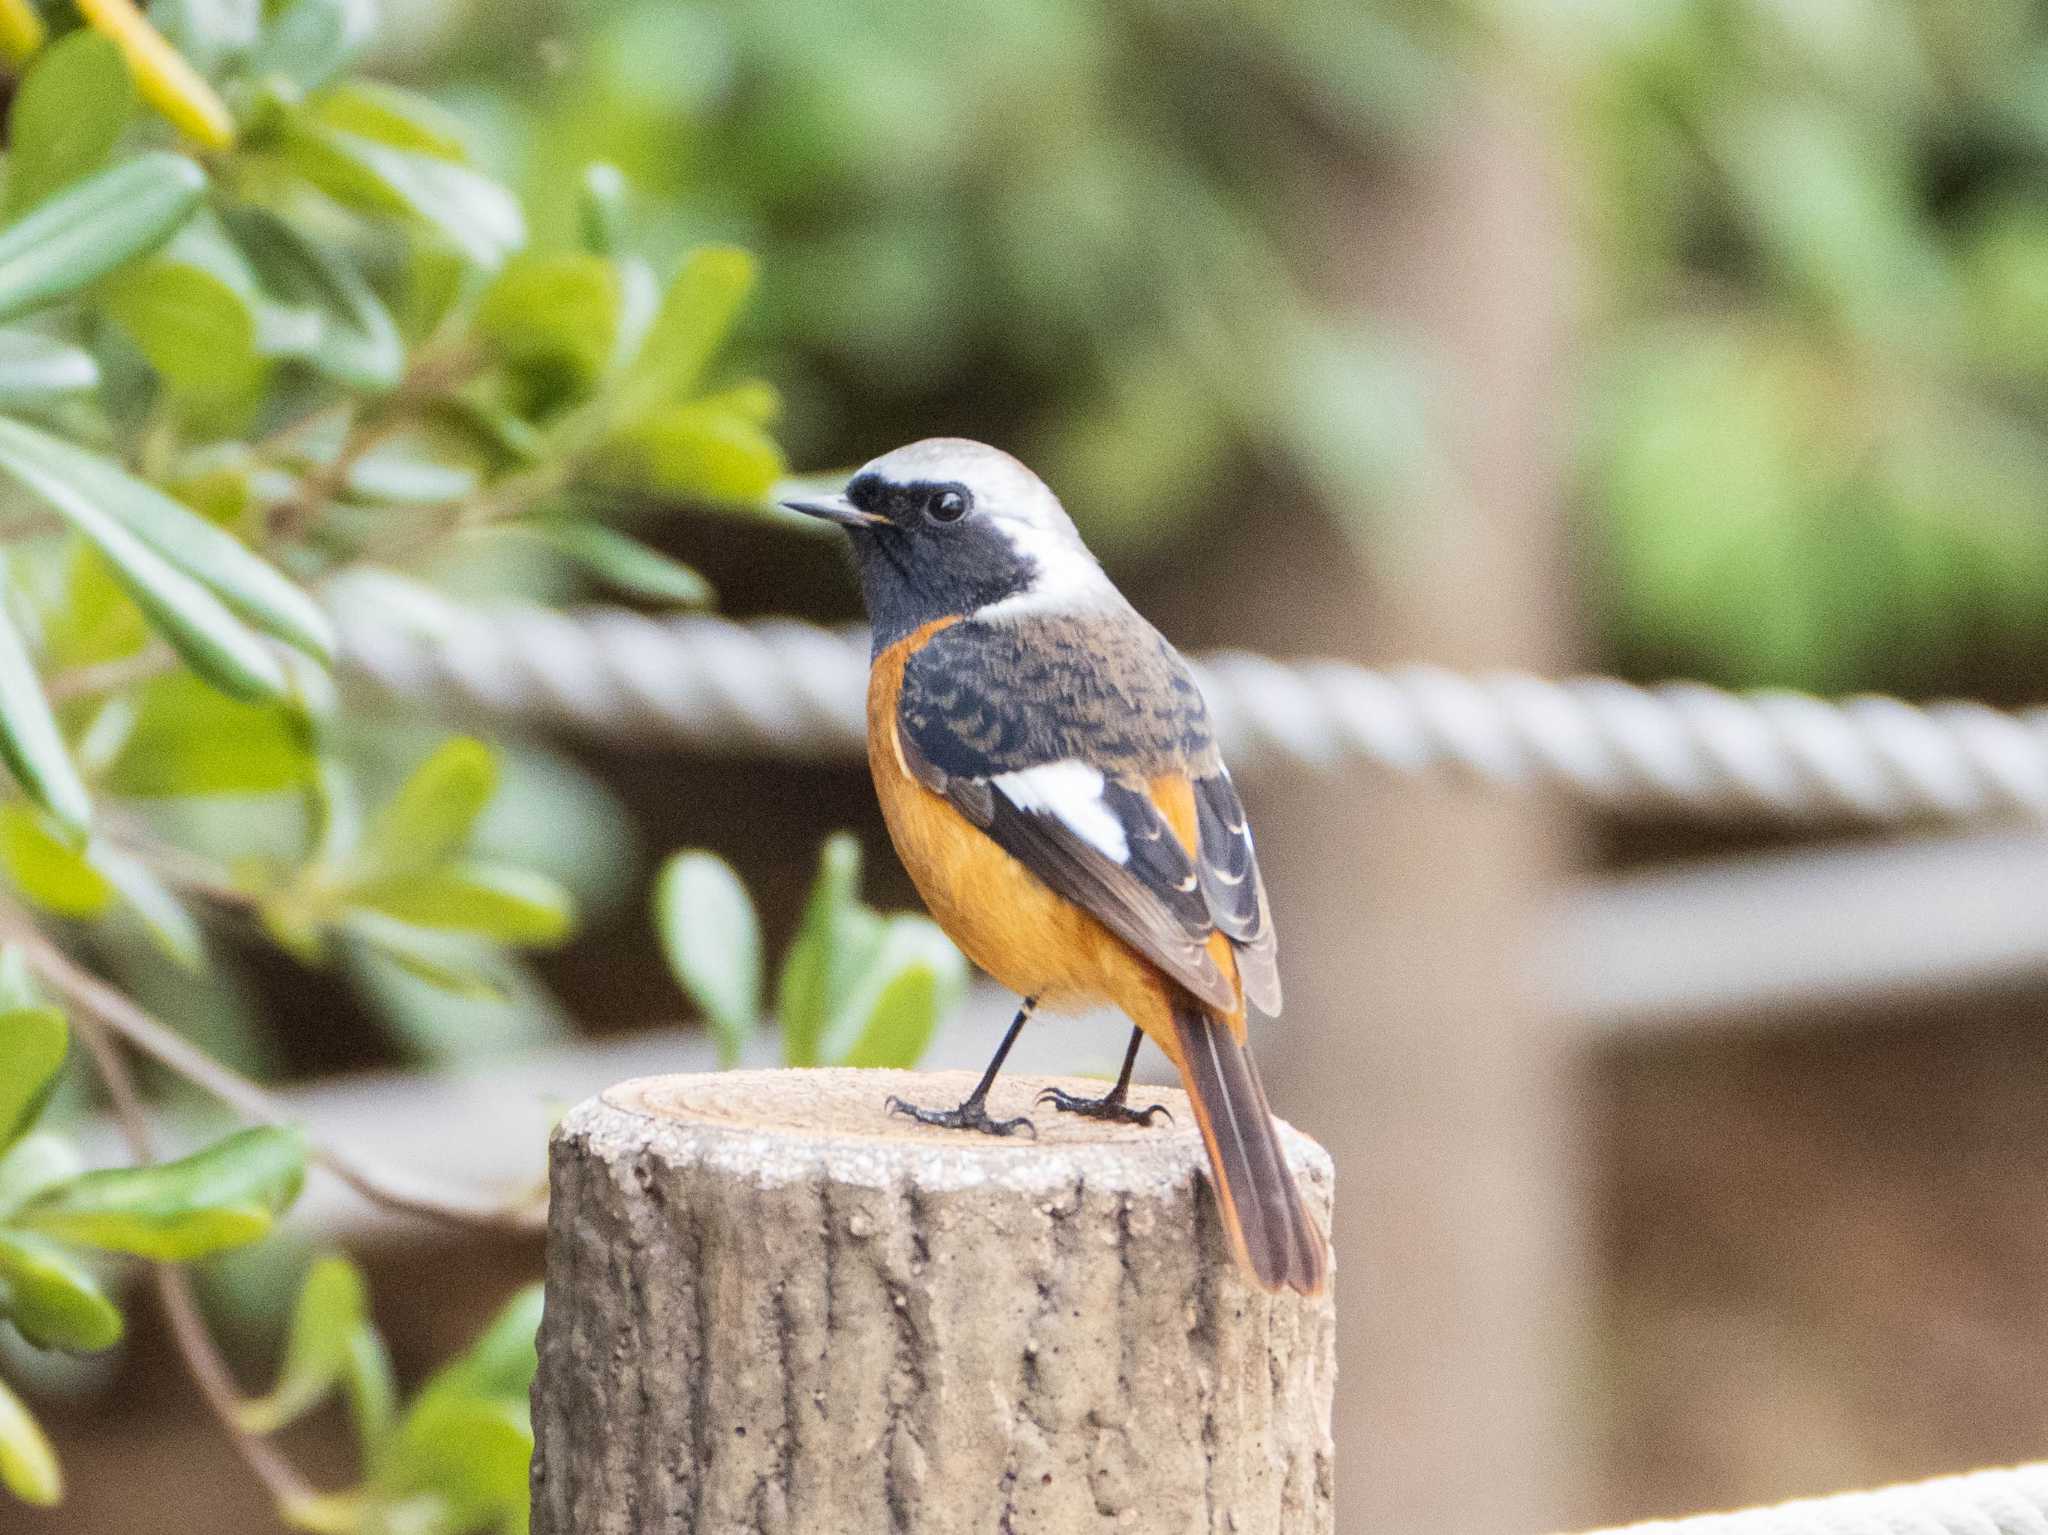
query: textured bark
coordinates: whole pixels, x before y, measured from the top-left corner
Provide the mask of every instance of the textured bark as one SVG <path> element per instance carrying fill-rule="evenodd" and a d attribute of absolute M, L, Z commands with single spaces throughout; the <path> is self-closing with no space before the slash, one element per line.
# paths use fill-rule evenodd
<path fill-rule="evenodd" d="M 966 1074 L 812 1071 L 659 1078 L 627 1083 L 573 1110 L 554 1137 L 546 1309 L 535 1394 L 535 1535 L 1084 1535 L 1325 1535 L 1333 1529 L 1330 1424 L 1334 1326 L 1330 1298 L 1269 1297 L 1245 1285 L 1225 1254 L 1194 1120 L 1177 1092 L 1153 1092 L 1176 1116 L 1169 1127 L 1111 1126 L 1031 1108 L 1042 1079 L 1005 1081 L 994 1096 L 997 1114 L 1035 1113 L 1041 1139 L 993 1140 L 884 1118 L 889 1092 L 930 1103 L 955 1102 L 973 1082 Z M 1285 1139 L 1312 1212 L 1328 1222 L 1332 1168 L 1321 1148 L 1289 1130 Z"/>

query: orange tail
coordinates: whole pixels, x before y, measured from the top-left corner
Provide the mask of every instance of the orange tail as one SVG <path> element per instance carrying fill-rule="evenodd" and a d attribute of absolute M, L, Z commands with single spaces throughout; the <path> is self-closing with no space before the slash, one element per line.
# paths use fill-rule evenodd
<path fill-rule="evenodd" d="M 1306 1211 L 1280 1145 L 1268 1103 L 1249 1052 L 1227 1027 L 1191 997 L 1181 996 L 1173 1005 L 1182 1077 L 1209 1152 L 1220 1212 L 1232 1250 L 1244 1271 L 1268 1292 L 1292 1289 L 1306 1295 L 1320 1294 L 1327 1278 L 1328 1258 L 1326 1238 Z"/>

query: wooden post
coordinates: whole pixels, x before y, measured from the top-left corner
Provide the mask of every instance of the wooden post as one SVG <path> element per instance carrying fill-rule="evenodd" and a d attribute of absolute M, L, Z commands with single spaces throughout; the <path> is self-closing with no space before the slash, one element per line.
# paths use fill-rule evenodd
<path fill-rule="evenodd" d="M 1534 979 L 1554 891 L 1570 864 L 1573 817 L 1540 800 L 1357 774 L 1336 778 L 1274 775 L 1247 790 L 1278 926 L 1287 1015 L 1254 1035 L 1273 1100 L 1326 1143 L 1346 1170 L 1337 1227 L 1356 1245 L 1340 1342 L 1340 1498 L 1351 1530 L 1502 1535 L 1579 1523 L 1596 1436 L 1585 1427 L 1586 1249 L 1581 1202 L 1576 1043 Z M 1229 567 L 1214 607 L 1244 625 L 1231 638 L 1276 653 L 1351 654 L 1365 660 L 1563 670 L 1572 647 L 1557 468 L 1568 401 L 1571 267 L 1561 193 L 1542 118 L 1505 95 L 1483 94 L 1446 117 L 1444 136 L 1398 182 L 1338 164 L 1324 188 L 1330 258 L 1321 282 L 1334 307 L 1369 306 L 1421 356 L 1439 475 L 1434 497 L 1407 496 L 1377 523 L 1370 580 L 1324 527 L 1255 511 L 1257 539 L 1286 553 Z"/>
<path fill-rule="evenodd" d="M 574 1109 L 554 1136 L 546 1306 L 533 1399 L 535 1535 L 812 1535 L 898 1531 L 924 1535 L 1330 1535 L 1335 1320 L 1330 1299 L 1270 1298 L 1241 1281 L 1222 1246 L 1199 1135 L 1179 1093 L 1156 1091 L 1175 1119 L 1152 1129 L 1079 1120 L 1031 1104 L 1048 1078 L 1005 1079 L 992 1111 L 1035 1116 L 1040 1138 L 995 1139 L 929 1129 L 883 1115 L 888 1094 L 950 1104 L 972 1087 L 971 1074 L 834 1071 L 739 1072 L 630 1081 Z M 1328 1220 L 1332 1164 L 1317 1145 L 1289 1129 L 1285 1140 L 1311 1210 Z"/>

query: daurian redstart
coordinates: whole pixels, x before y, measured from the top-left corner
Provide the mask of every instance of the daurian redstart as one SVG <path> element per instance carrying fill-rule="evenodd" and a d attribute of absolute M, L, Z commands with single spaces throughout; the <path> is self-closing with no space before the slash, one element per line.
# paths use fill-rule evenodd
<path fill-rule="evenodd" d="M 1247 1001 L 1269 1015 L 1281 1011 L 1275 935 L 1245 813 L 1216 747 L 1199 688 L 1182 658 L 1110 583 L 1049 487 L 1014 457 L 976 442 L 941 437 L 900 448 L 865 465 L 840 495 L 785 504 L 845 526 L 852 540 L 874 635 L 867 713 L 871 769 L 894 845 L 932 913 L 970 958 L 1025 1000 L 979 1086 L 957 1109 L 920 1109 L 891 1099 L 890 1108 L 931 1124 L 1007 1135 L 1028 1122 L 991 1118 L 985 1095 L 1033 1009 L 1082 1010 L 1113 1003 L 1136 1024 L 1117 1085 L 1100 1100 L 1043 1094 L 1060 1111 L 1144 1122 L 1155 1112 L 1126 1103 L 1140 1038 L 1150 1037 L 1178 1067 L 1209 1153 L 1224 1228 L 1242 1268 L 1265 1289 L 1319 1292 L 1328 1272 L 1325 1238 L 1303 1207 L 1245 1040 Z"/>

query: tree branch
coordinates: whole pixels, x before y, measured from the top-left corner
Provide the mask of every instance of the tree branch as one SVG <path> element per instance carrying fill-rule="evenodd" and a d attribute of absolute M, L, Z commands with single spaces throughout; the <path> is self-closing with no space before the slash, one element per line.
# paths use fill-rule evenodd
<path fill-rule="evenodd" d="M 289 1125 L 293 1120 L 285 1106 L 260 1086 L 213 1059 L 69 956 L 17 908 L 0 904 L 0 937 L 17 945 L 32 969 L 54 990 L 137 1049 L 253 1121 L 269 1125 Z M 313 1160 L 370 1202 L 449 1225 L 522 1234 L 537 1233 L 545 1228 L 544 1198 L 539 1190 L 510 1200 L 445 1188 L 400 1170 L 384 1168 L 329 1145 L 313 1143 Z"/>
<path fill-rule="evenodd" d="M 178 665 L 178 658 L 165 644 L 153 643 L 132 655 L 57 672 L 46 680 L 45 691 L 51 702 L 56 703 L 115 691 L 170 671 Z"/>
<path fill-rule="evenodd" d="M 186 1370 L 242 1458 L 282 1508 L 311 1501 L 317 1493 L 288 1460 L 262 1437 L 250 1433 L 241 1423 L 242 1396 L 207 1327 L 184 1272 L 171 1264 L 152 1265 L 160 1300 Z M 77 1034 L 91 1055 L 105 1086 L 117 1121 L 136 1161 L 143 1163 L 155 1161 L 155 1149 L 147 1117 L 127 1065 L 99 1017 L 82 1017 Z"/>
<path fill-rule="evenodd" d="M 355 421 L 333 459 L 304 475 L 294 495 L 269 509 L 266 534 L 271 542 L 286 541 L 302 535 L 325 505 L 345 489 L 351 472 L 363 458 L 414 422 L 416 409 L 463 381 L 480 366 L 481 357 L 467 348 L 453 348 L 421 356 L 398 386 L 367 417 Z"/>

